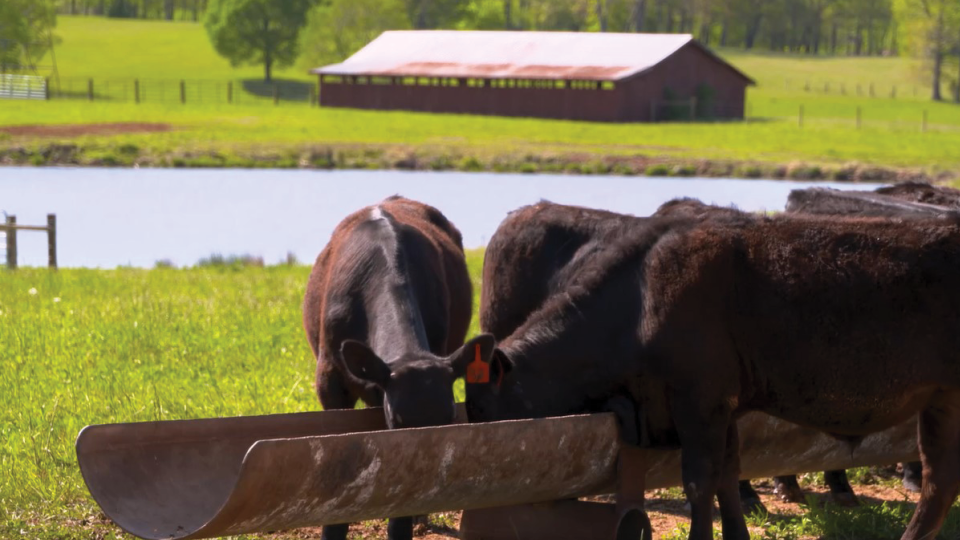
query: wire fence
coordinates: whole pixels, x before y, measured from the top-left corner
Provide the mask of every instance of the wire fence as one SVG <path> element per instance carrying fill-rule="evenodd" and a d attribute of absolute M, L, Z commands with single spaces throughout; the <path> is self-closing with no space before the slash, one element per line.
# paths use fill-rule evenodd
<path fill-rule="evenodd" d="M 308 105 L 316 105 L 318 92 L 315 84 L 305 82 L 284 80 L 271 83 L 251 80 L 235 81 L 205 80 L 62 78 L 50 81 L 49 99 L 71 99 L 95 101 L 146 103 L 219 104 L 262 104 L 297 103 Z"/>

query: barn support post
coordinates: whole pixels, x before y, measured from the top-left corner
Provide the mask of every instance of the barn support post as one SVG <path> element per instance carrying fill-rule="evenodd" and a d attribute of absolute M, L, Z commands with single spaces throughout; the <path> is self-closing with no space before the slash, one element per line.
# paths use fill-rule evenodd
<path fill-rule="evenodd" d="M 57 258 L 56 237 L 57 228 L 56 223 L 56 214 L 47 214 L 48 256 L 48 268 L 55 270 L 58 268 Z"/>
<path fill-rule="evenodd" d="M 17 221 L 15 215 L 8 215 L 6 218 L 6 225 L 10 226 L 6 230 L 6 248 L 7 268 L 11 270 L 17 270 L 17 260 L 18 256 L 17 251 L 17 231 L 16 227 Z"/>

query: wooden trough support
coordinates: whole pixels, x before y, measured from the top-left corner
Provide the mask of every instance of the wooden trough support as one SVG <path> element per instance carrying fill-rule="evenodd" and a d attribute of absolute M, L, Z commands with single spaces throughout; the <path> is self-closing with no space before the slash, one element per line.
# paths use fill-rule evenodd
<path fill-rule="evenodd" d="M 641 507 L 643 490 L 680 485 L 679 450 L 627 448 L 620 442 L 617 423 L 612 413 L 385 431 L 382 409 L 368 409 L 234 418 L 88 426 L 79 433 L 76 446 L 81 471 L 90 492 L 107 516 L 126 531 L 147 540 L 203 538 L 465 509 L 462 532 L 467 540 L 497 540 L 512 538 L 537 539 L 618 540 L 651 534 Z M 743 478 L 904 462 L 917 459 L 915 420 L 871 436 L 855 448 L 813 431 L 755 413 L 740 419 Z M 617 492 L 621 506 L 572 502 L 577 497 Z M 578 520 L 592 525 L 585 537 L 584 528 L 570 525 Z"/>
<path fill-rule="evenodd" d="M 52 269 L 57 269 L 56 231 L 57 231 L 56 214 L 47 214 L 47 226 L 40 226 L 18 225 L 16 216 L 12 215 L 7 215 L 4 223 L 0 225 L 0 232 L 4 233 L 5 239 L 5 250 L 6 262 L 8 269 L 15 270 L 18 265 L 18 231 L 39 231 L 47 233 L 48 243 L 48 267 Z"/>

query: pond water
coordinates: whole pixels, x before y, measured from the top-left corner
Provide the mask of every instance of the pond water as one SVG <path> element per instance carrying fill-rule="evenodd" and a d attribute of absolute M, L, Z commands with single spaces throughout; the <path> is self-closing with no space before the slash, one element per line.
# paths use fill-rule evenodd
<path fill-rule="evenodd" d="M 312 262 L 327 241 L 335 225 L 349 213 L 397 193 L 438 207 L 462 231 L 466 247 L 483 246 L 509 211 L 543 199 L 640 215 L 650 215 L 661 203 L 679 196 L 695 197 L 714 204 L 735 205 L 744 210 L 782 210 L 789 191 L 812 183 L 758 180 L 551 175 L 527 175 L 443 172 L 357 171 L 125 169 L 0 167 L 0 210 L 16 215 L 20 225 L 45 225 L 47 212 L 58 214 L 58 259 L 61 267 L 115 267 L 121 265 L 148 267 L 165 258 L 178 265 L 191 265 L 213 253 L 261 255 L 268 264 L 281 261 L 291 252 L 302 262 Z M 46 234 L 20 231 L 18 238 L 20 266 L 46 266 Z M 853 189 L 874 189 L 876 185 L 819 183 L 815 185 Z"/>

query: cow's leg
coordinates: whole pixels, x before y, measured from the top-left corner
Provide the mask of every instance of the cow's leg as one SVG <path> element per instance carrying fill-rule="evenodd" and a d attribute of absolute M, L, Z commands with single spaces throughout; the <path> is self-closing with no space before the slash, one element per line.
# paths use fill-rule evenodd
<path fill-rule="evenodd" d="M 389 540 L 412 540 L 413 536 L 413 517 L 401 517 L 397 518 L 393 518 L 389 520 L 387 530 L 388 534 L 387 536 Z"/>
<path fill-rule="evenodd" d="M 921 492 L 922 484 L 922 463 L 918 461 L 916 462 L 906 462 L 901 464 L 903 473 L 902 484 L 907 490 L 916 493 Z"/>
<path fill-rule="evenodd" d="M 740 497 L 739 477 L 740 473 L 739 444 L 738 430 L 736 421 L 730 421 L 726 436 L 724 460 L 717 495 L 721 518 L 723 536 L 724 540 L 749 540 L 750 536 L 745 522 L 742 504 Z"/>
<path fill-rule="evenodd" d="M 787 502 L 799 503 L 804 502 L 805 498 L 804 494 L 798 483 L 796 475 L 788 475 L 784 476 L 779 476 L 774 478 L 774 492 L 782 501 Z"/>
<path fill-rule="evenodd" d="M 688 540 L 713 540 L 712 532 L 713 502 L 720 483 L 724 460 L 728 427 L 732 420 L 729 410 L 718 407 L 710 414 L 702 410 L 704 405 L 691 397 L 680 397 L 673 402 L 673 413 L 681 444 L 681 458 L 683 487 L 691 507 L 691 525 Z M 702 396 L 701 392 L 689 390 L 688 396 Z"/>
<path fill-rule="evenodd" d="M 749 480 L 740 480 L 738 484 L 739 495 L 741 500 L 741 505 L 745 514 L 752 514 L 756 512 L 766 513 L 767 509 L 761 500 L 758 494 L 752 487 Z"/>
<path fill-rule="evenodd" d="M 859 505 L 859 501 L 856 496 L 848 480 L 845 470 L 826 471 L 824 473 L 824 479 L 830 490 L 830 496 L 833 501 L 840 506 L 851 507 Z"/>
<path fill-rule="evenodd" d="M 347 388 L 342 375 L 338 372 L 331 371 L 318 378 L 316 391 L 324 410 L 353 409 L 357 400 Z M 324 525 L 321 535 L 321 540 L 347 540 L 349 524 Z"/>
<path fill-rule="evenodd" d="M 939 530 L 957 494 L 960 483 L 960 393 L 939 393 L 927 408 L 921 412 L 919 420 L 919 446 L 923 469 L 922 488 L 919 503 L 908 527 L 901 540 L 926 540 L 934 538 Z"/>

